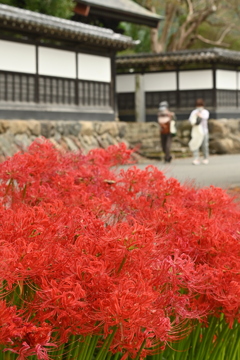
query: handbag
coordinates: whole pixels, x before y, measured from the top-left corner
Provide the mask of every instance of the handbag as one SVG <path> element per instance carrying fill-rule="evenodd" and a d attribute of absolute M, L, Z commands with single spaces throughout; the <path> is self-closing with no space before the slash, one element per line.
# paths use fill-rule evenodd
<path fill-rule="evenodd" d="M 201 125 L 195 125 L 192 127 L 191 134 L 191 139 L 188 144 L 190 149 L 192 152 L 199 149 L 203 141 L 204 136 L 203 129 Z"/>
<path fill-rule="evenodd" d="M 172 136 L 175 136 L 177 132 L 175 120 L 171 120 L 170 125 L 170 132 Z"/>
<path fill-rule="evenodd" d="M 195 125 L 199 125 L 201 123 L 202 119 L 201 117 L 197 116 Z"/>

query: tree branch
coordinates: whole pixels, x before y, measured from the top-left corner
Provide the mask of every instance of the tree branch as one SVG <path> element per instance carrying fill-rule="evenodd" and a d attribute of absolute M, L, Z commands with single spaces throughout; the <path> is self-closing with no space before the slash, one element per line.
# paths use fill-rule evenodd
<path fill-rule="evenodd" d="M 215 12 L 215 8 L 211 4 L 210 6 L 206 6 L 203 10 L 193 12 L 191 16 L 190 17 L 190 13 L 186 20 L 179 29 L 178 34 L 178 38 L 175 37 L 175 38 L 172 45 L 172 50 L 175 51 L 180 49 L 184 49 L 187 42 L 188 42 L 190 34 L 196 33 L 199 26 L 202 23 L 213 13 Z"/>
<path fill-rule="evenodd" d="M 187 18 L 191 18 L 194 12 L 193 6 L 193 2 L 192 4 L 191 0 L 187 0 L 187 2 L 189 10 Z"/>
<path fill-rule="evenodd" d="M 226 43 L 223 42 L 224 37 L 226 36 L 229 31 L 233 28 L 233 25 L 229 25 L 222 33 L 217 41 L 213 41 L 209 39 L 207 39 L 200 35 L 201 34 L 196 35 L 196 39 L 197 38 L 202 41 L 208 44 L 210 44 L 219 46 L 229 47 L 230 45 Z"/>

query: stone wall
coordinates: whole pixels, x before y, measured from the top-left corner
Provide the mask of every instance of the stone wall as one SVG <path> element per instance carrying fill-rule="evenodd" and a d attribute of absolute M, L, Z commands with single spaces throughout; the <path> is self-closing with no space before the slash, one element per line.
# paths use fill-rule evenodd
<path fill-rule="evenodd" d="M 121 122 L 57 121 L 19 120 L 0 120 L 0 158 L 2 159 L 15 153 L 20 150 L 24 150 L 38 137 L 43 136 L 51 141 L 56 147 L 72 151 L 76 151 L 80 149 L 85 153 L 94 148 L 100 147 L 105 148 L 111 145 L 123 142 L 130 148 L 136 147 L 139 154 L 145 157 L 154 158 L 161 158 L 161 151 L 159 135 L 159 128 L 157 123 L 129 123 Z M 210 140 L 210 153 L 215 154 L 240 153 L 240 120 L 222 119 L 222 120 L 209 120 Z M 175 157 L 191 156 L 188 146 L 190 138 L 191 127 L 188 121 L 179 121 L 177 124 L 178 131 L 177 136 L 173 138 L 172 151 Z"/>

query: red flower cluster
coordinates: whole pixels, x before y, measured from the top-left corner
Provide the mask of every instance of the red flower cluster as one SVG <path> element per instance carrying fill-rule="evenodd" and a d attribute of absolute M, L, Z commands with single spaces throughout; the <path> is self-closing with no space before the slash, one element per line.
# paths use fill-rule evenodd
<path fill-rule="evenodd" d="M 61 153 L 44 139 L 32 144 L 27 153 L 16 155 L 6 160 L 0 167 L 1 220 L 0 247 L 1 254 L 0 263 L 1 292 L 0 313 L 0 343 L 3 349 L 17 353 L 21 360 L 35 354 L 38 359 L 48 360 L 47 348 L 56 344 L 66 343 L 71 335 L 101 335 L 103 339 L 114 331 L 114 337 L 109 349 L 114 353 L 121 352 L 125 359 L 128 355 L 135 359 L 140 350 L 142 357 L 151 354 L 152 348 L 159 346 L 163 348 L 166 342 L 180 339 L 187 320 L 196 319 L 203 321 L 208 314 L 218 316 L 223 312 L 231 325 L 235 319 L 239 320 L 240 288 L 240 209 L 222 189 L 212 187 L 199 190 L 189 186 L 181 186 L 176 179 L 167 179 L 155 166 L 142 170 L 132 167 L 126 171 L 117 169 L 116 165 L 131 161 L 131 152 L 122 145 L 110 147 L 106 150 L 96 149 L 85 155 L 77 153 Z"/>

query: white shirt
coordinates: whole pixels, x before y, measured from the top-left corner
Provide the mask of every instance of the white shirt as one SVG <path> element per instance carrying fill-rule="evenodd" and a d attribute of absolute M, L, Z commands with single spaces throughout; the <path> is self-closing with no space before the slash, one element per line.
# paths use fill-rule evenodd
<path fill-rule="evenodd" d="M 204 107 L 199 107 L 192 111 L 189 117 L 189 120 L 192 125 L 194 125 L 196 120 L 197 115 L 198 116 L 202 118 L 201 124 L 200 124 L 202 127 L 204 135 L 208 133 L 208 123 L 209 115 L 210 115 L 209 111 L 203 108 Z"/>

